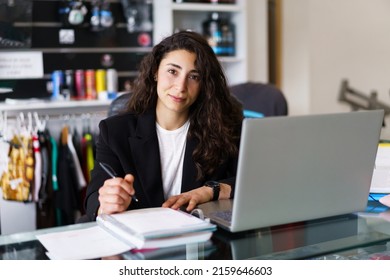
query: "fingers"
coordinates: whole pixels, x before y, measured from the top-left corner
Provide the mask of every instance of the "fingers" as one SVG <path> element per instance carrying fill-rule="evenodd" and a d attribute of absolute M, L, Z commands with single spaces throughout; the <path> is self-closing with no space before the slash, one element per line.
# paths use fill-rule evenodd
<path fill-rule="evenodd" d="M 99 189 L 99 194 L 102 195 L 117 195 L 121 197 L 122 197 L 122 199 L 126 200 L 126 198 L 134 192 L 133 186 L 123 179 L 121 178 L 116 178 L 112 179 L 106 180 L 102 188 Z"/>
<path fill-rule="evenodd" d="M 196 207 L 198 203 L 194 200 L 190 200 L 186 209 L 186 211 L 190 212 L 191 211 Z"/>
<path fill-rule="evenodd" d="M 185 205 L 187 205 L 186 210 L 187 211 L 191 211 L 201 202 L 199 194 L 188 192 L 187 193 L 183 193 L 179 195 L 170 197 L 170 198 L 163 203 L 162 207 L 168 207 L 176 210 Z"/>
<path fill-rule="evenodd" d="M 192 211 L 198 204 L 207 202 L 211 200 L 212 199 L 212 195 L 211 190 L 209 187 L 203 187 L 205 186 L 198 188 L 169 198 L 163 203 L 162 207 L 169 207 L 177 210 L 181 207 L 187 204 L 186 211 Z"/>
<path fill-rule="evenodd" d="M 187 193 L 183 193 L 183 194 L 178 195 L 170 197 L 170 198 L 163 203 L 162 207 L 168 207 L 176 210 L 180 208 L 182 206 L 186 204 L 191 200 L 190 195 L 187 195 Z"/>
<path fill-rule="evenodd" d="M 99 193 L 100 211 L 108 214 L 126 211 L 131 202 L 131 197 L 135 192 L 133 186 L 134 178 L 135 177 L 129 174 L 122 178 L 117 178 L 109 179 L 105 181 L 103 186 L 99 189 Z"/>
<path fill-rule="evenodd" d="M 127 209 L 131 202 L 130 196 L 120 187 L 114 186 L 113 187 L 109 187 L 109 189 L 105 188 L 102 187 L 99 191 L 99 193 L 100 211 L 104 213 L 109 214 L 126 211 L 125 210 Z"/>
<path fill-rule="evenodd" d="M 135 194 L 135 191 L 133 187 L 134 180 L 134 176 L 131 174 L 127 174 L 124 178 L 124 179 L 127 183 L 122 186 L 127 192 L 131 196 Z"/>

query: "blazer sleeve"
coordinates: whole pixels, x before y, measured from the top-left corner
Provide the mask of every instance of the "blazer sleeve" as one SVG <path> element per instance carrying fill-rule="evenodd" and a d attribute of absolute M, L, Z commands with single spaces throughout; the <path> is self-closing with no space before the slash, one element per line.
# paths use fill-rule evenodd
<path fill-rule="evenodd" d="M 99 193 L 98 195 L 99 188 L 103 185 L 105 180 L 109 179 L 110 177 L 96 162 L 103 162 L 108 164 L 114 168 L 118 172 L 122 169 L 118 158 L 115 154 L 110 146 L 108 135 L 109 135 L 108 128 L 106 121 L 102 120 L 99 124 L 99 135 L 97 139 L 96 146 L 96 158 L 93 170 L 91 172 L 91 180 L 87 187 L 85 200 L 84 204 L 86 213 L 90 221 L 94 221 L 97 215 L 97 211 L 100 205 L 98 199 Z"/>
<path fill-rule="evenodd" d="M 236 180 L 236 176 L 238 159 L 237 157 L 230 159 L 227 163 L 226 173 L 226 177 L 224 179 L 216 180 L 220 182 L 220 183 L 224 183 L 230 185 L 232 189 L 231 192 L 230 198 L 233 198 L 234 194 Z"/>
<path fill-rule="evenodd" d="M 233 198 L 234 196 L 236 182 L 236 178 L 238 163 L 238 152 L 236 156 L 230 158 L 227 163 L 226 172 L 226 176 L 224 179 L 218 180 L 220 183 L 224 183 L 230 185 L 232 189 L 231 192 L 230 198 Z M 241 133 L 241 125 L 237 127 L 237 134 L 240 135 Z M 237 147 L 239 151 L 240 143 L 240 139 L 238 139 L 237 143 Z"/>

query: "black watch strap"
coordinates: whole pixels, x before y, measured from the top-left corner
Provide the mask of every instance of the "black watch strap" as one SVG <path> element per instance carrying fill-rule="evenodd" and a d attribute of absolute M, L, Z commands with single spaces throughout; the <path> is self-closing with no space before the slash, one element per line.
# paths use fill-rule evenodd
<path fill-rule="evenodd" d="M 207 181 L 205 184 L 205 186 L 212 188 L 213 192 L 213 196 L 212 200 L 215 201 L 219 199 L 220 187 L 220 183 L 216 181 Z"/>

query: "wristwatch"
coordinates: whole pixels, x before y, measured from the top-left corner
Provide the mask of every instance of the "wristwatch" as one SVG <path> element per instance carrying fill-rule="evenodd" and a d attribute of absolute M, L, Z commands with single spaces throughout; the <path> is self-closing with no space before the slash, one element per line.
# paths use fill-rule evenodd
<path fill-rule="evenodd" d="M 214 201 L 218 200 L 220 191 L 220 183 L 216 181 L 207 181 L 205 184 L 205 186 L 212 188 L 213 192 L 213 196 L 212 200 Z"/>

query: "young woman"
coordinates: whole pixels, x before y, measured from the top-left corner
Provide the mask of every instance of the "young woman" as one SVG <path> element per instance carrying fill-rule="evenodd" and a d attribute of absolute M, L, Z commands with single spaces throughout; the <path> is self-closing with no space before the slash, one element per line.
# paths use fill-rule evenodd
<path fill-rule="evenodd" d="M 140 66 L 140 73 L 134 85 L 133 92 L 125 113 L 102 120 L 99 125 L 100 133 L 97 143 L 95 167 L 91 173 L 91 181 L 87 189 L 85 205 L 87 214 L 90 220 L 94 220 L 99 213 L 115 213 L 133 209 L 162 206 L 177 209 L 181 207 L 190 212 L 198 204 L 217 199 L 227 199 L 233 196 L 237 163 L 240 131 L 243 116 L 241 105 L 230 93 L 224 73 L 212 49 L 201 35 L 194 32 L 185 31 L 174 34 L 161 41 L 143 60 Z M 98 163 L 108 164 L 116 174 L 112 179 Z"/>

